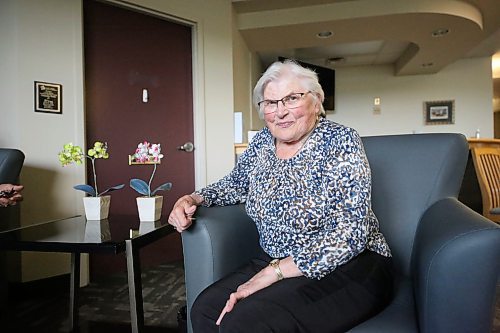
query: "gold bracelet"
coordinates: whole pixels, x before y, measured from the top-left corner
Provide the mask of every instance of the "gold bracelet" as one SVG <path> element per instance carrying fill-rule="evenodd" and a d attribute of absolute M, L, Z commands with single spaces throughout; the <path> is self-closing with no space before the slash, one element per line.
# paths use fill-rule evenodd
<path fill-rule="evenodd" d="M 268 264 L 275 270 L 278 280 L 279 281 L 285 278 L 279 266 L 280 260 L 278 259 L 274 259 Z"/>

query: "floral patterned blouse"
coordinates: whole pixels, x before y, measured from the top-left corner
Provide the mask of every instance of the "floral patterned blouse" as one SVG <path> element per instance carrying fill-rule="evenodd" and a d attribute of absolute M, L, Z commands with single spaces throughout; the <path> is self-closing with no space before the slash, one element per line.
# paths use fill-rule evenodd
<path fill-rule="evenodd" d="M 322 118 L 300 151 L 294 156 L 288 159 L 279 159 L 275 153 L 275 139 L 266 127 L 256 135 L 240 158 L 232 172 L 220 180 L 196 192 L 204 197 L 204 206 L 244 203 L 248 214 L 255 222 L 259 233 L 261 246 L 271 257 L 278 258 L 292 256 L 294 262 L 304 275 L 310 278 L 320 279 L 334 270 L 338 266 L 347 262 L 366 249 L 376 252 L 384 256 L 391 256 L 390 249 L 379 229 L 378 221 L 371 208 L 371 172 L 359 134 L 354 130 Z"/>

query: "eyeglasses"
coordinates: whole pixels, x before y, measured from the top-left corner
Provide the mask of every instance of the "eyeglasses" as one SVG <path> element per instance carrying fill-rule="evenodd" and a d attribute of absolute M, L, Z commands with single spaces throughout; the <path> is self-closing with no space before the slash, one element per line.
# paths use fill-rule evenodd
<path fill-rule="evenodd" d="M 286 96 L 281 99 L 277 100 L 264 100 L 258 103 L 260 110 L 265 114 L 272 114 L 278 110 L 278 103 L 281 101 L 284 107 L 288 109 L 292 109 L 300 107 L 304 104 L 304 99 L 303 97 L 307 94 L 312 92 L 310 91 L 302 93 L 293 93 Z"/>

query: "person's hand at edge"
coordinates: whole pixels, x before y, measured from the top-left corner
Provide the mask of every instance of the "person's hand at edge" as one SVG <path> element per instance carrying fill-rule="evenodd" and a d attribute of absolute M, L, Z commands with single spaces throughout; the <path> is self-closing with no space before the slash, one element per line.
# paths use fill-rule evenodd
<path fill-rule="evenodd" d="M 21 185 L 5 184 L 0 184 L 0 206 L 4 207 L 16 205 L 19 202 L 23 200 L 23 196 L 20 192 L 25 188 Z"/>

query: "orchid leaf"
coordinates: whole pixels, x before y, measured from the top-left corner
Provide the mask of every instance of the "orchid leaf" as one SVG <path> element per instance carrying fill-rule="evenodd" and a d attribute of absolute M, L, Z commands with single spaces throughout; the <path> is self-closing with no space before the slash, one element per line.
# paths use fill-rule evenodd
<path fill-rule="evenodd" d="M 149 196 L 149 188 L 148 184 L 144 181 L 140 179 L 131 179 L 130 182 L 130 187 L 136 191 L 140 194 L 147 196 Z"/>
<path fill-rule="evenodd" d="M 167 191 L 171 189 L 172 185 L 171 183 L 164 183 L 155 189 L 151 194 L 152 196 L 159 191 Z"/>
<path fill-rule="evenodd" d="M 93 197 L 96 197 L 96 193 L 94 188 L 92 186 L 84 184 L 80 185 L 76 185 L 73 187 L 74 189 L 82 191 L 88 194 Z"/>
<path fill-rule="evenodd" d="M 121 189 L 125 186 L 124 184 L 120 184 L 115 186 L 114 186 L 107 189 L 99 194 L 99 196 L 101 196 L 109 192 L 110 192 Z"/>

